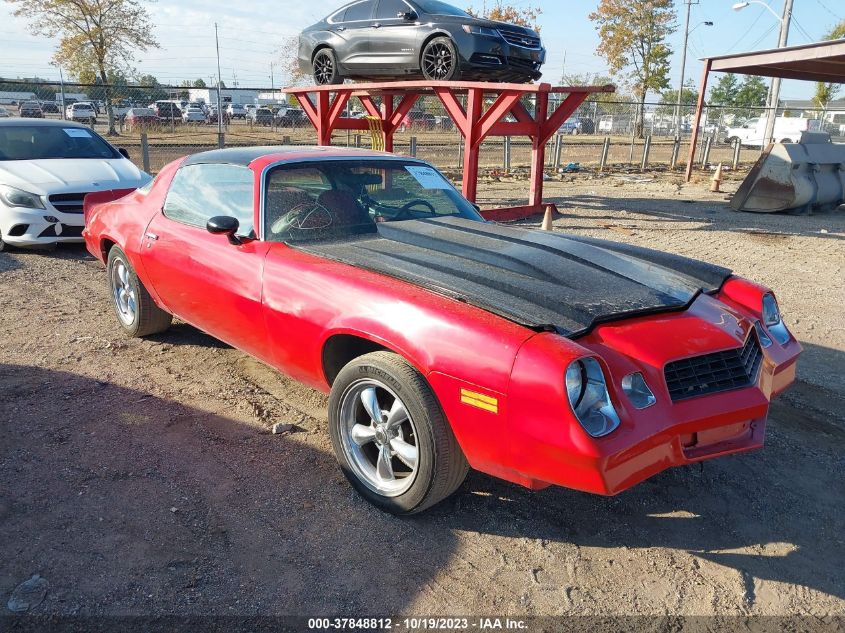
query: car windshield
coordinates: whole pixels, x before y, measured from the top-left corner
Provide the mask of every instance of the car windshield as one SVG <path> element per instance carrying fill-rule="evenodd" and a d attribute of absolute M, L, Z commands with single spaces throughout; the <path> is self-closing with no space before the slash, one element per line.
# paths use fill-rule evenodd
<path fill-rule="evenodd" d="M 438 0 L 415 0 L 416 3 L 422 11 L 429 14 L 468 17 L 472 17 L 466 12 L 458 8 Z"/>
<path fill-rule="evenodd" d="M 28 125 L 24 126 L 0 126 L 0 160 L 77 159 L 109 159 L 122 157 L 115 149 L 95 133 L 87 128 L 73 127 Z"/>
<path fill-rule="evenodd" d="M 331 160 L 284 165 L 270 171 L 265 182 L 264 194 L 264 216 L 265 238 L 270 241 L 298 243 L 339 239 L 376 232 L 376 223 L 416 219 L 451 216 L 483 221 L 478 212 L 452 185 L 447 179 L 431 166 L 413 161 L 375 159 Z"/>

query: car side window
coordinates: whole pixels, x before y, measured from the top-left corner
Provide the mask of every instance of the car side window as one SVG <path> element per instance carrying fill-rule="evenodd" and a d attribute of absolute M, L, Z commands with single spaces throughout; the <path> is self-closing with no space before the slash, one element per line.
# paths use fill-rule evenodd
<path fill-rule="evenodd" d="M 371 19 L 375 3 L 374 0 L 364 0 L 364 1 L 348 7 L 344 16 L 344 22 L 365 21 Z"/>
<path fill-rule="evenodd" d="M 378 6 L 375 15 L 375 19 L 380 20 L 394 20 L 399 19 L 399 15 L 411 11 L 410 7 L 401 0 L 379 0 Z"/>
<path fill-rule="evenodd" d="M 252 232 L 254 227 L 254 217 L 253 212 L 254 202 L 253 193 L 254 187 L 253 172 L 246 167 L 228 164 L 200 164 L 184 166 L 178 170 L 170 186 L 163 209 L 164 215 L 173 220 L 204 229 L 208 220 L 216 216 L 231 216 L 238 219 L 240 226 L 237 234 L 246 236 Z"/>

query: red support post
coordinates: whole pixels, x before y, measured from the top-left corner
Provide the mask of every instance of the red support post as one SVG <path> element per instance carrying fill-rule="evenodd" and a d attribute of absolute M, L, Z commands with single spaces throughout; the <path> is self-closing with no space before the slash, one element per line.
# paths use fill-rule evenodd
<path fill-rule="evenodd" d="M 547 139 L 543 137 L 543 131 L 547 121 L 548 92 L 538 92 L 536 96 L 535 111 L 535 118 L 537 129 L 532 138 L 532 155 L 529 197 L 529 207 L 535 207 L 539 210 L 542 203 L 545 153 L 545 144 Z"/>
<path fill-rule="evenodd" d="M 697 144 L 699 127 L 704 104 L 707 83 L 712 61 L 711 59 L 707 58 L 703 67 L 699 93 L 697 102 L 696 111 L 693 127 L 691 133 L 690 145 L 685 174 L 685 181 L 688 182 L 691 180 L 696 144 Z"/>
<path fill-rule="evenodd" d="M 395 129 L 390 126 L 390 121 L 393 114 L 394 104 L 394 97 L 391 95 L 383 95 L 380 111 L 382 122 L 382 127 L 384 139 L 384 151 L 393 153 L 393 138 Z"/>
<path fill-rule="evenodd" d="M 477 186 L 479 162 L 480 142 L 475 141 L 480 132 L 478 124 L 481 116 L 483 101 L 483 91 L 477 88 L 473 88 L 468 91 L 466 117 L 466 126 L 468 133 L 464 135 L 464 153 L 462 187 L 462 193 L 465 198 L 474 203 L 477 197 Z"/>

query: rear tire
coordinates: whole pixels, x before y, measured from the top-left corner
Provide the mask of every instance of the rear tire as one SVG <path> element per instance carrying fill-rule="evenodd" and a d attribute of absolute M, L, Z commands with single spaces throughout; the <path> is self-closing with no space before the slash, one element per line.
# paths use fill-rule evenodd
<path fill-rule="evenodd" d="M 333 50 L 329 48 L 322 48 L 314 56 L 312 64 L 314 81 L 318 85 L 333 85 L 340 84 L 344 81 L 339 72 L 336 56 Z"/>
<path fill-rule="evenodd" d="M 469 467 L 435 395 L 421 374 L 399 356 L 390 352 L 380 351 L 367 354 L 353 360 L 342 369 L 333 383 L 329 403 L 329 431 L 336 456 L 343 474 L 363 497 L 381 509 L 397 515 L 417 513 L 428 508 L 452 494 L 463 483 Z"/>
<path fill-rule="evenodd" d="M 110 249 L 107 260 L 108 282 L 113 305 L 119 323 L 124 331 L 131 337 L 142 337 L 162 332 L 168 329 L 172 321 L 172 315 L 158 307 L 137 276 L 124 252 L 119 247 L 115 246 Z"/>
<path fill-rule="evenodd" d="M 420 59 L 420 67 L 425 80 L 448 81 L 455 81 L 460 79 L 459 59 L 457 49 L 453 41 L 448 37 L 442 36 L 433 39 L 424 46 Z"/>

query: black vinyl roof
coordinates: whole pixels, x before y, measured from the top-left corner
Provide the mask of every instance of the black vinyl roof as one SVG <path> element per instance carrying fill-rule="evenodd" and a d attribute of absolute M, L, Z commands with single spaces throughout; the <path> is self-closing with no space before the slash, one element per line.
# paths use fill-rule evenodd
<path fill-rule="evenodd" d="M 240 147 L 212 150 L 189 155 L 184 164 L 189 165 L 215 163 L 233 164 L 247 166 L 255 160 L 264 156 L 279 154 L 299 155 L 305 153 L 314 153 L 329 152 L 333 154 L 346 153 L 351 155 L 364 153 L 371 156 L 373 152 L 369 150 L 359 150 L 351 148 L 341 148 L 334 146 L 260 146 Z"/>
<path fill-rule="evenodd" d="M 57 119 L 21 118 L 10 118 L 8 119 L 0 119 L 0 127 L 22 127 L 41 126 L 45 127 L 80 128 L 90 129 L 86 125 L 70 121 Z"/>

